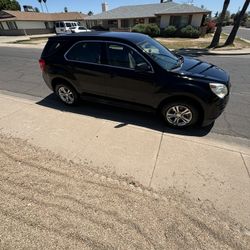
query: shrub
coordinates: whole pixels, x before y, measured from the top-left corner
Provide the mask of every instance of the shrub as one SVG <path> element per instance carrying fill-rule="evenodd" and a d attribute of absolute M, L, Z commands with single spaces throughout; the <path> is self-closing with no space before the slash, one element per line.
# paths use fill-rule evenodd
<path fill-rule="evenodd" d="M 210 20 L 206 22 L 205 25 L 207 28 L 207 33 L 214 33 L 216 25 L 216 22 L 212 20 Z"/>
<path fill-rule="evenodd" d="M 171 26 L 166 27 L 163 32 L 163 36 L 166 37 L 173 37 L 177 34 L 176 33 L 177 30 L 175 26 L 169 25 Z"/>
<path fill-rule="evenodd" d="M 155 24 L 139 24 L 135 25 L 132 29 L 132 32 L 136 32 L 146 34 L 152 37 L 154 37 L 160 35 L 160 31 L 159 27 Z"/>
<path fill-rule="evenodd" d="M 180 30 L 179 34 L 181 37 L 190 38 L 199 38 L 200 34 L 199 30 L 190 25 L 189 25 L 185 27 Z"/>
<path fill-rule="evenodd" d="M 135 25 L 132 29 L 132 32 L 143 33 L 145 33 L 145 25 L 143 24 L 139 24 Z"/>

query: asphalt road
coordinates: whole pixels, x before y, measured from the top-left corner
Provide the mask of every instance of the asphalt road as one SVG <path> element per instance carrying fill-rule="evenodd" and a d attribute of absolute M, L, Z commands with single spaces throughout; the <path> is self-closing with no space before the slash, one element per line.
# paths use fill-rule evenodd
<path fill-rule="evenodd" d="M 250 40 L 250 28 L 248 28 L 240 27 L 237 33 L 237 37 L 238 36 L 241 38 L 245 39 Z M 227 27 L 223 27 L 223 31 L 228 34 L 230 33 L 233 26 L 225 26 Z"/>
<path fill-rule="evenodd" d="M 250 56 L 201 56 L 200 59 L 213 63 L 223 68 L 229 72 L 231 76 L 232 90 L 230 101 L 225 111 L 215 124 L 211 131 L 218 134 L 227 135 L 250 139 L 250 85 L 249 64 Z M 26 49 L 22 48 L 0 47 L 0 90 L 5 90 L 17 93 L 44 98 L 51 94 L 51 91 L 44 84 L 38 64 L 38 60 L 41 53 L 41 49 Z"/>

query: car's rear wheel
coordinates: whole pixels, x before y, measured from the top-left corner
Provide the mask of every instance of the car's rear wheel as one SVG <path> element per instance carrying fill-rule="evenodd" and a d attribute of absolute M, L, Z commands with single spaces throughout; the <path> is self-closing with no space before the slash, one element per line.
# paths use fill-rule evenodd
<path fill-rule="evenodd" d="M 163 106 L 162 110 L 162 114 L 164 119 L 168 126 L 170 126 L 176 128 L 184 128 L 192 126 L 196 124 L 198 120 L 199 116 L 199 114 L 198 110 L 195 106 L 194 104 L 184 101 L 176 101 L 174 102 L 170 102 Z"/>
<path fill-rule="evenodd" d="M 55 92 L 58 97 L 59 97 L 62 102 L 68 105 L 74 105 L 78 103 L 79 99 L 78 93 L 74 90 L 75 89 L 68 84 L 64 83 L 61 84 L 57 84 L 55 88 Z"/>

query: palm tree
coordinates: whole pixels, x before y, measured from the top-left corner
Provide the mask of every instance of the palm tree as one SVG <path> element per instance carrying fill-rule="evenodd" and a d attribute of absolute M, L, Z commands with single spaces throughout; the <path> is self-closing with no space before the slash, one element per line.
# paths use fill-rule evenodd
<path fill-rule="evenodd" d="M 39 4 L 40 2 L 42 12 L 45 12 L 43 11 L 42 0 L 38 0 Z"/>
<path fill-rule="evenodd" d="M 48 13 L 47 3 L 46 5 L 47 0 L 43 0 L 44 3 L 46 8 L 47 12 Z"/>
<path fill-rule="evenodd" d="M 228 6 L 230 2 L 230 0 L 224 0 L 223 8 L 221 13 L 218 19 L 217 27 L 213 38 L 211 43 L 209 47 L 212 48 L 217 47 L 219 43 L 220 37 L 222 30 L 223 21 L 224 21 L 227 11 Z"/>
<path fill-rule="evenodd" d="M 238 30 L 241 22 L 244 16 L 244 14 L 245 14 L 250 2 L 250 0 L 246 0 L 242 8 L 242 9 L 236 19 L 233 28 L 224 45 L 227 46 L 233 44 L 234 41 Z"/>

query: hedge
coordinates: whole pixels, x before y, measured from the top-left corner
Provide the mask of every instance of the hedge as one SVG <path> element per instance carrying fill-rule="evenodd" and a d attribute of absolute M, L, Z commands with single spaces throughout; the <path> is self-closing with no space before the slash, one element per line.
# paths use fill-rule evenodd
<path fill-rule="evenodd" d="M 155 37 L 160 35 L 160 28 L 155 24 L 139 24 L 135 25 L 132 29 L 132 32 L 136 32 L 146 34 L 152 37 Z"/>
<path fill-rule="evenodd" d="M 175 26 L 169 25 L 171 26 L 166 27 L 163 32 L 163 36 L 168 37 L 174 37 L 176 35 L 177 29 Z"/>

